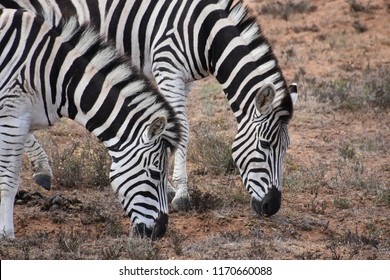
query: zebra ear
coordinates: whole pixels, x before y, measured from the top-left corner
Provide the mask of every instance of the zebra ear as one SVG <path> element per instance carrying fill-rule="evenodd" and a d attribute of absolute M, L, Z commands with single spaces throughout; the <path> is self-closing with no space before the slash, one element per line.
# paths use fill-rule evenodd
<path fill-rule="evenodd" d="M 276 94 L 276 90 L 274 85 L 272 84 L 274 83 L 265 83 L 267 84 L 263 85 L 257 94 L 255 98 L 255 104 L 258 111 L 263 114 L 264 113 L 270 108 Z"/>
<path fill-rule="evenodd" d="M 147 136 L 148 140 L 151 140 L 161 135 L 164 131 L 166 127 L 167 123 L 167 118 L 163 115 L 155 119 L 150 125 L 147 130 Z"/>
<path fill-rule="evenodd" d="M 298 99 L 298 97 L 297 84 L 295 83 L 291 83 L 289 87 L 290 94 L 292 101 L 293 105 L 295 105 Z"/>

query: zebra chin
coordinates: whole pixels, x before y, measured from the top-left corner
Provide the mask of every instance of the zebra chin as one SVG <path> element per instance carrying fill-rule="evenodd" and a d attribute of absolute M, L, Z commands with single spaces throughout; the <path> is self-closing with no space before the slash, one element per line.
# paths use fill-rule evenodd
<path fill-rule="evenodd" d="M 149 238 L 154 241 L 157 240 L 161 239 L 165 234 L 168 226 L 168 215 L 164 213 L 160 213 L 158 217 L 154 222 L 154 224 L 151 228 L 146 225 L 146 224 L 141 222 L 137 223 L 134 223 L 132 230 L 133 237 L 144 238 Z"/>
<path fill-rule="evenodd" d="M 268 217 L 273 215 L 277 213 L 279 210 L 281 206 L 281 193 L 274 185 L 268 192 L 262 200 L 258 200 L 258 199 L 252 196 L 251 201 L 251 206 L 254 211 L 259 215 Z"/>

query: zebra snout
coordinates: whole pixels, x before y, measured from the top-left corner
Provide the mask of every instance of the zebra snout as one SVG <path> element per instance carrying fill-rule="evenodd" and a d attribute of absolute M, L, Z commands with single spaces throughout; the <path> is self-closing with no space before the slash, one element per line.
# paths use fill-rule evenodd
<path fill-rule="evenodd" d="M 273 186 L 265 196 L 262 201 L 257 200 L 256 198 L 252 197 L 251 202 L 252 209 L 257 213 L 263 216 L 271 216 L 278 212 L 281 206 L 281 193 L 277 188 Z"/>
<path fill-rule="evenodd" d="M 164 213 L 160 213 L 159 217 L 155 220 L 155 222 L 154 227 L 150 228 L 149 228 L 143 223 L 139 223 L 134 225 L 133 228 L 133 236 L 143 238 L 149 238 L 153 240 L 153 241 L 161 239 L 164 235 L 167 229 L 168 225 L 168 215 Z"/>

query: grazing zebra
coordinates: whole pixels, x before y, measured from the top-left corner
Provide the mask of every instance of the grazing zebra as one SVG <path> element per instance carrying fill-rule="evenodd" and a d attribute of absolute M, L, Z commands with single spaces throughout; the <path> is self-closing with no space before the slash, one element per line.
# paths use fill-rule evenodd
<path fill-rule="evenodd" d="M 111 184 L 125 210 L 132 220 L 133 233 L 157 239 L 165 233 L 168 221 L 168 204 L 166 196 L 168 160 L 169 150 L 174 150 L 180 140 L 180 125 L 172 108 L 162 95 L 151 85 L 149 81 L 130 65 L 129 60 L 119 55 L 115 49 L 102 41 L 98 33 L 86 25 L 78 26 L 77 21 L 70 19 L 52 27 L 50 17 L 45 17 L 21 10 L 0 9 L 0 186 L 1 194 L 0 217 L 0 235 L 4 238 L 14 238 L 13 213 L 14 201 L 18 188 L 23 149 L 31 131 L 52 125 L 62 117 L 67 117 L 76 121 L 84 126 L 104 143 L 112 160 L 110 171 Z"/>
<path fill-rule="evenodd" d="M 90 20 L 94 22 L 104 37 L 116 44 L 117 49 L 130 55 L 134 64 L 140 67 L 145 74 L 155 79 L 160 90 L 177 112 L 183 128 L 183 140 L 176 152 L 173 178 L 177 191 L 172 203 L 173 207 L 180 210 L 188 209 L 189 201 L 187 186 L 186 153 L 189 131 L 185 107 L 185 100 L 192 82 L 210 75 L 214 75 L 221 85 L 238 124 L 238 132 L 233 144 L 233 158 L 239 169 L 245 186 L 252 198 L 251 203 L 253 208 L 257 213 L 269 216 L 274 214 L 279 210 L 281 203 L 282 177 L 282 162 L 289 143 L 288 125 L 293 113 L 292 97 L 297 93 L 290 92 L 271 48 L 255 19 L 249 15 L 245 6 L 240 2 L 233 4 L 233 0 L 163 0 L 159 1 L 123 0 L 91 0 L 87 1 L 71 0 L 17 0 L 0 0 L 0 4 L 11 7 L 22 7 L 36 11 L 54 9 L 59 18 L 77 14 L 78 21 Z"/>

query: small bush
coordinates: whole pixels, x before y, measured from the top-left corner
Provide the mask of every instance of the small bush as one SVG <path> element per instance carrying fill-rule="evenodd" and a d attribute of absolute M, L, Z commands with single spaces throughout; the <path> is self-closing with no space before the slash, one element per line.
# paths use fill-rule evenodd
<path fill-rule="evenodd" d="M 374 10 L 381 9 L 381 7 L 377 5 L 372 5 L 370 0 L 367 4 L 368 5 L 364 5 L 360 3 L 355 0 L 349 0 L 347 1 L 350 7 L 351 12 L 356 13 L 364 12 L 367 13 L 372 13 Z"/>
<path fill-rule="evenodd" d="M 356 156 L 357 152 L 355 147 L 350 143 L 342 143 L 339 148 L 339 153 L 341 157 L 345 160 L 349 159 L 353 159 Z"/>
<path fill-rule="evenodd" d="M 356 2 L 356 0 L 348 0 L 348 2 L 350 6 L 351 11 L 356 12 L 362 12 L 366 10 L 366 6 L 365 6 L 360 3 Z"/>
<path fill-rule="evenodd" d="M 332 105 L 339 105 L 340 107 L 353 109 L 352 108 L 356 107 L 355 103 L 362 103 L 355 98 L 351 96 L 352 90 L 352 85 L 350 81 L 344 80 L 336 80 L 334 81 L 320 84 L 314 94 L 319 102 L 324 103 L 329 103 Z"/>
<path fill-rule="evenodd" d="M 231 146 L 232 140 L 217 134 L 217 129 L 210 125 L 203 125 L 202 127 L 194 131 L 195 137 L 191 140 L 188 152 L 188 158 L 204 167 L 204 174 L 210 173 L 216 175 L 223 175 L 235 172 L 235 164 L 231 155 Z"/>
<path fill-rule="evenodd" d="M 52 155 L 51 163 L 56 184 L 62 187 L 74 188 L 81 185 L 82 180 L 82 176 L 83 164 L 82 159 L 77 155 L 76 150 L 81 143 L 78 142 L 69 144 L 65 147 L 63 149 L 57 148 L 53 150 Z"/>
<path fill-rule="evenodd" d="M 168 237 L 170 246 L 171 246 L 176 254 L 176 255 L 181 256 L 183 253 L 183 243 L 188 237 L 184 235 L 180 234 L 180 232 L 172 228 L 170 228 L 168 232 Z"/>
<path fill-rule="evenodd" d="M 202 213 L 219 207 L 222 203 L 222 201 L 220 197 L 210 192 L 206 191 L 201 191 L 198 187 L 194 187 L 190 189 L 191 205 L 194 210 L 199 213 Z"/>
<path fill-rule="evenodd" d="M 315 196 L 317 194 L 318 196 L 318 191 L 321 187 L 328 186 L 328 181 L 325 177 L 326 172 L 328 171 L 329 167 L 324 164 L 318 164 L 320 165 L 310 168 L 302 166 L 299 166 L 292 170 L 286 169 L 283 183 L 286 188 L 295 191 L 308 191 Z"/>
<path fill-rule="evenodd" d="M 386 109 L 390 108 L 390 66 L 378 66 L 374 68 L 368 66 L 363 72 L 362 77 L 352 78 L 347 80 L 343 79 L 332 81 L 333 82 L 322 83 L 315 87 L 314 94 L 318 101 L 324 103 L 328 103 L 341 109 L 352 111 L 362 110 L 377 107 L 381 109 Z"/>
<path fill-rule="evenodd" d="M 359 21 L 355 21 L 353 24 L 353 26 L 358 33 L 363 33 L 367 31 L 368 31 L 368 30 L 367 26 L 363 24 Z"/>
<path fill-rule="evenodd" d="M 357 231 L 353 232 L 349 230 L 342 236 L 340 236 L 339 241 L 341 244 L 352 245 L 350 244 L 363 245 L 369 245 L 373 247 L 377 247 L 380 242 L 379 241 L 377 237 L 373 236 L 367 236 L 363 234 L 359 234 Z"/>
<path fill-rule="evenodd" d="M 335 207 L 339 209 L 346 209 L 350 208 L 350 203 L 346 198 L 340 197 L 336 197 L 333 202 Z"/>
<path fill-rule="evenodd" d="M 145 239 L 136 238 L 128 240 L 127 245 L 127 257 L 128 259 L 137 260 L 156 260 L 160 259 L 160 249 L 149 239 Z"/>
<path fill-rule="evenodd" d="M 54 259 L 65 259 L 69 258 L 76 259 L 81 259 L 82 257 L 81 245 L 82 245 L 86 238 L 85 234 L 80 230 L 73 230 L 73 227 L 70 232 L 60 231 L 57 236 L 57 247 L 55 252 L 58 252 Z"/>
<path fill-rule="evenodd" d="M 104 260 L 116 260 L 120 258 L 124 250 L 125 250 L 123 245 L 122 244 L 114 243 L 115 244 L 110 244 L 106 246 L 108 247 L 103 247 L 101 251 L 101 256 L 100 258 Z"/>
<path fill-rule="evenodd" d="M 310 4 L 310 1 L 305 0 L 299 1 L 294 1 L 291 0 L 287 1 L 279 1 L 268 3 L 262 6 L 260 13 L 265 14 L 269 14 L 273 16 L 274 17 L 278 17 L 282 18 L 287 21 L 293 13 L 294 14 L 307 13 L 315 11 L 317 7 Z"/>
<path fill-rule="evenodd" d="M 109 177 L 110 160 L 107 152 L 103 145 L 96 140 L 88 136 L 86 139 L 81 140 L 68 144 L 62 148 L 58 147 L 57 144 L 53 144 L 54 147 L 51 153 L 51 163 L 53 170 L 54 181 L 58 186 L 69 188 L 74 188 L 82 186 L 86 186 L 100 188 L 104 188 L 110 184 Z"/>
<path fill-rule="evenodd" d="M 380 191 L 377 197 L 377 201 L 379 205 L 384 205 L 382 206 L 390 207 L 390 189 L 385 189 Z"/>
<path fill-rule="evenodd" d="M 374 68 L 370 67 L 366 68 L 363 74 L 365 78 L 363 80 L 362 94 L 366 96 L 370 105 L 376 106 L 382 109 L 390 109 L 390 66 L 383 65 L 385 66 L 381 66 Z"/>
<path fill-rule="evenodd" d="M 214 82 L 208 82 L 200 88 L 198 94 L 200 95 L 201 107 L 200 107 L 203 114 L 210 117 L 214 116 L 216 110 L 215 109 L 216 105 L 212 97 L 219 93 L 221 91 L 221 87 L 218 83 Z"/>

